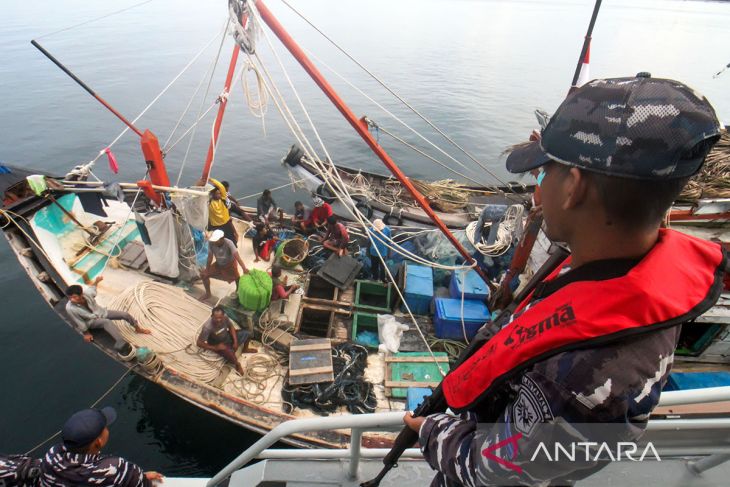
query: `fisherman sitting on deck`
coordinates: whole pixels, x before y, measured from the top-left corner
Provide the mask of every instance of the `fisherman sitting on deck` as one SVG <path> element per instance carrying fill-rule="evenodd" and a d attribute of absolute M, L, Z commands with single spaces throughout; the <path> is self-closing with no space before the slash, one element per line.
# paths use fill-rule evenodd
<path fill-rule="evenodd" d="M 331 215 L 327 220 L 327 232 L 324 237 L 322 243 L 325 248 L 335 253 L 339 256 L 343 256 L 347 254 L 347 246 L 349 243 L 349 236 L 346 228 L 344 224 L 340 223 L 335 215 Z"/>
<path fill-rule="evenodd" d="M 304 232 L 306 231 L 306 223 L 309 219 L 311 214 L 311 210 L 307 207 L 300 201 L 296 201 L 294 205 L 294 214 L 292 218 L 292 224 L 294 225 L 295 229 Z"/>
<path fill-rule="evenodd" d="M 262 194 L 262 195 L 257 201 L 257 216 L 263 223 L 268 224 L 277 219 L 277 211 L 281 217 L 281 212 L 273 198 L 269 189 L 265 189 Z"/>
<path fill-rule="evenodd" d="M 312 200 L 314 207 L 310 214 L 308 219 L 304 223 L 304 228 L 305 232 L 311 233 L 326 226 L 328 218 L 333 215 L 333 211 L 331 205 L 318 196 L 313 196 Z"/>
<path fill-rule="evenodd" d="M 211 177 L 208 181 L 216 187 L 210 191 L 209 210 L 209 220 L 208 231 L 220 230 L 224 233 L 225 237 L 237 245 L 238 240 L 238 236 L 230 216 L 228 205 L 228 193 L 225 186 L 221 183 Z"/>
<path fill-rule="evenodd" d="M 201 272 L 201 276 L 205 289 L 205 293 L 200 300 L 205 300 L 211 297 L 210 279 L 214 278 L 228 282 L 235 282 L 237 288 L 240 276 L 237 265 L 240 265 L 243 273 L 249 272 L 239 254 L 235 244 L 229 239 L 225 237 L 223 231 L 219 230 L 215 230 L 209 237 L 208 256 L 207 267 Z"/>
<path fill-rule="evenodd" d="M 243 345 L 242 353 L 256 353 L 257 350 L 249 347 L 250 335 L 247 330 L 236 330 L 233 323 L 226 314 L 224 308 L 220 306 L 217 306 L 212 309 L 211 316 L 205 323 L 202 328 L 201 332 L 197 339 L 196 344 L 199 348 L 213 351 L 222 357 L 228 362 L 235 367 L 239 374 L 243 375 L 243 370 L 236 356 L 236 352 L 240 344 Z"/>
<path fill-rule="evenodd" d="M 133 327 L 136 333 L 145 334 L 151 334 L 150 330 L 141 327 L 135 319 L 128 312 L 106 309 L 96 302 L 97 286 L 104 278 L 99 275 L 88 288 L 84 289 L 81 285 L 71 285 L 66 290 L 68 301 L 65 308 L 68 315 L 83 335 L 86 342 L 90 342 L 94 339 L 89 330 L 96 329 L 103 329 L 115 340 L 114 349 L 125 355 L 131 351 L 129 345 L 120 332 L 117 325 L 113 320 L 123 320 Z"/>
<path fill-rule="evenodd" d="M 287 285 L 288 276 L 281 277 L 282 275 L 282 270 L 280 266 L 275 264 L 271 267 L 272 287 L 271 301 L 286 299 L 295 291 L 299 288 L 298 284 Z"/>
<path fill-rule="evenodd" d="M 238 202 L 230 193 L 230 185 L 228 181 L 222 181 L 221 183 L 224 187 L 227 194 L 227 198 L 225 199 L 225 203 L 230 213 L 228 214 L 233 213 L 239 216 L 243 220 L 248 222 L 252 221 L 251 217 L 241 208 Z"/>
<path fill-rule="evenodd" d="M 255 259 L 254 262 L 258 262 L 262 259 L 268 262 L 277 240 L 277 238 L 266 224 L 259 222 L 255 225 L 256 232 L 252 239 L 253 250 L 255 255 Z"/>
<path fill-rule="evenodd" d="M 109 427 L 116 420 L 117 414 L 113 407 L 106 407 L 102 409 L 86 409 L 73 414 L 66 422 L 61 431 L 63 442 L 50 448 L 41 461 L 40 486 L 47 487 L 90 486 L 101 487 L 151 487 L 165 478 L 160 473 L 152 471 L 144 471 L 139 466 L 120 457 L 101 454 L 101 450 L 107 445 L 110 435 Z"/>
<path fill-rule="evenodd" d="M 713 306 L 722 291 L 727 258 L 720 245 L 659 226 L 688 179 L 699 170 L 720 133 L 720 124 L 709 101 L 690 88 L 673 80 L 653 79 L 642 73 L 635 77 L 595 80 L 572 92 L 559 106 L 538 140 L 512 151 L 506 162 L 509 172 L 523 173 L 539 168 L 545 232 L 551 240 L 568 243 L 572 253 L 516 310 L 489 341 L 447 375 L 441 384 L 446 405 L 461 416 L 437 413 L 422 417 L 404 416 L 405 423 L 418 434 L 425 460 L 439 472 L 431 485 L 572 485 L 609 464 L 596 450 L 619 451 L 642 434 L 669 375 L 682 323 L 693 320 Z M 581 461 L 554 461 L 539 452 L 577 445 L 596 444 L 596 449 L 580 448 Z"/>

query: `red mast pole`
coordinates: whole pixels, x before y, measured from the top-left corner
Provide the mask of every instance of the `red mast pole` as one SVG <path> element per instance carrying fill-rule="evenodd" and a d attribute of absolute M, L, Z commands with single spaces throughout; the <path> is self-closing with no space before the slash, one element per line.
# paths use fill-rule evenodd
<path fill-rule="evenodd" d="M 216 147 L 221 125 L 227 104 L 227 96 L 221 99 L 214 126 L 213 132 L 213 136 L 210 142 L 205 164 L 202 175 L 203 181 L 207 181 L 209 177 L 215 149 Z M 234 48 L 229 65 L 224 90 L 227 95 L 230 91 L 230 88 L 240 50 L 239 45 L 234 43 Z"/>
<path fill-rule="evenodd" d="M 256 0 L 256 6 L 262 18 L 285 46 L 346 119 L 391 172 L 409 192 L 418 204 L 464 258 L 467 263 L 474 264 L 474 259 L 448 229 L 435 213 L 425 198 L 413 185 L 384 150 L 378 144 L 369 131 L 366 123 L 357 117 L 337 94 L 319 71 L 311 62 L 302 50 L 261 0 Z M 479 267 L 475 265 L 475 270 L 490 288 L 494 290 L 494 286 L 486 275 Z"/>

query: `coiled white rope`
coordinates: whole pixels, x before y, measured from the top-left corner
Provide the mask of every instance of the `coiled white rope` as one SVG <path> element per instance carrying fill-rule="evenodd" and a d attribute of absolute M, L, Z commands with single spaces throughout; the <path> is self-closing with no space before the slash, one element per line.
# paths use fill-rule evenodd
<path fill-rule="evenodd" d="M 514 234 L 521 226 L 522 220 L 524 213 L 524 206 L 520 205 L 512 205 L 507 208 L 504 216 L 500 222 L 495 243 L 490 245 L 483 240 L 481 229 L 476 228 L 478 221 L 471 222 L 465 229 L 468 240 L 481 254 L 492 257 L 497 257 L 506 253 L 509 249 L 514 239 L 519 236 Z M 479 235 L 479 240 L 475 239 L 477 234 Z M 496 222 L 491 223 L 496 224 Z"/>

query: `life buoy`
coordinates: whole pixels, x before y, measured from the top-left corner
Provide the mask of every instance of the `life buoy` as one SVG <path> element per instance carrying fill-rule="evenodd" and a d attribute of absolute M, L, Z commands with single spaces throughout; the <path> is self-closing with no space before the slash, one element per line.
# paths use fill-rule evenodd
<path fill-rule="evenodd" d="M 368 220 L 372 218 L 373 214 L 373 209 L 370 204 L 364 201 L 358 201 L 356 205 L 354 206 L 362 213 L 363 213 Z"/>

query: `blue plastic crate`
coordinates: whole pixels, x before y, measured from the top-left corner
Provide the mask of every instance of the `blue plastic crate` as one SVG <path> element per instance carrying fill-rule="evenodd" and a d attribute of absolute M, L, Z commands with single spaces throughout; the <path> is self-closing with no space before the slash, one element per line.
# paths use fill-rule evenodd
<path fill-rule="evenodd" d="M 408 411 L 413 411 L 423 402 L 424 398 L 430 396 L 432 393 L 432 389 L 428 388 L 414 387 L 408 387 L 406 396 L 407 408 Z"/>
<path fill-rule="evenodd" d="M 715 372 L 702 372 L 680 373 L 675 372 L 671 373 L 663 390 L 669 391 L 698 389 L 712 387 L 730 386 L 730 372 L 720 371 Z"/>
<path fill-rule="evenodd" d="M 462 321 L 461 316 L 462 308 L 461 299 L 441 298 L 435 298 L 435 313 L 433 321 L 434 323 L 435 335 L 439 338 L 463 340 L 464 336 L 464 330 L 462 330 Z M 463 320 L 467 338 L 472 339 L 480 327 L 490 319 L 490 314 L 487 306 L 483 301 L 471 300 L 464 300 L 463 307 Z"/>
<path fill-rule="evenodd" d="M 430 304 L 433 298 L 433 273 L 430 267 L 418 265 L 408 262 L 404 263 L 405 283 L 404 296 L 407 303 L 411 310 L 414 314 L 425 315 L 429 313 L 430 308 Z"/>
<path fill-rule="evenodd" d="M 487 285 L 477 273 L 476 271 L 472 270 L 466 273 L 459 271 L 454 271 L 451 278 L 449 289 L 451 297 L 455 299 L 461 299 L 463 291 L 465 299 L 486 301 L 489 296 L 489 289 Z"/>

